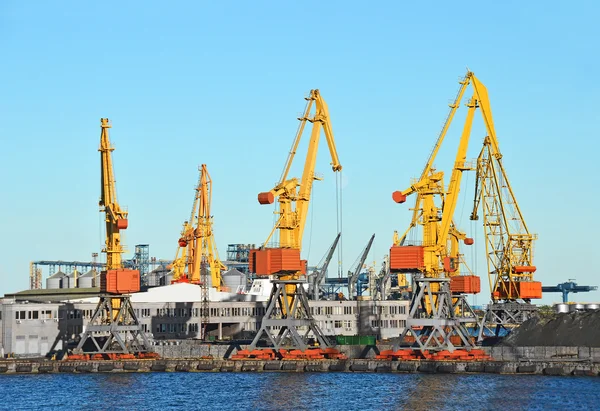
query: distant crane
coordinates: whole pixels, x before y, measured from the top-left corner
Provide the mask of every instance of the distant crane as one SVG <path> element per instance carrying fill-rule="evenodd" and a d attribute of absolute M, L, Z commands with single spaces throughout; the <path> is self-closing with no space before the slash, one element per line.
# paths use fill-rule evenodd
<path fill-rule="evenodd" d="M 558 292 L 562 293 L 562 299 L 563 303 L 568 303 L 568 293 L 588 292 L 597 290 L 599 288 L 596 286 L 580 286 L 576 284 L 574 279 L 569 279 L 568 282 L 561 283 L 555 286 L 542 286 L 542 292 Z"/>
<path fill-rule="evenodd" d="M 348 298 L 352 300 L 358 297 L 362 293 L 355 288 L 359 279 L 359 276 L 363 267 L 374 240 L 375 234 L 373 234 L 359 257 L 353 270 L 348 270 Z"/>
<path fill-rule="evenodd" d="M 223 285 L 221 272 L 227 269 L 219 258 L 214 238 L 213 227 L 213 217 L 211 213 L 212 182 L 205 163 L 199 169 L 200 173 L 197 185 L 190 217 L 184 224 L 181 236 L 178 241 L 179 245 L 173 265 L 174 277 L 172 283 L 183 282 L 197 284 L 205 284 L 209 281 L 202 278 L 206 270 L 210 273 L 212 287 L 221 292 Z"/>
<path fill-rule="evenodd" d="M 332 258 L 342 233 L 338 233 L 334 241 L 330 247 L 327 253 L 319 264 L 314 271 L 312 275 L 310 286 L 310 290 L 312 295 L 313 300 L 319 300 L 323 291 L 323 283 L 326 277 L 328 266 Z"/>

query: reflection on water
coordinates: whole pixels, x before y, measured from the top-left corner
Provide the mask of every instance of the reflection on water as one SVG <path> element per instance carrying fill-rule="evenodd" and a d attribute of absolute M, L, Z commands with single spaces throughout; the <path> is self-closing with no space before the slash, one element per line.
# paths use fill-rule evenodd
<path fill-rule="evenodd" d="M 68 410 L 76 409 L 95 410 L 168 410 L 172 409 L 199 410 L 382 410 L 585 410 L 600 409 L 600 379 L 591 377 L 560 377 L 480 374 L 476 375 L 379 374 L 324 373 L 130 373 L 126 374 L 112 374 L 0 375 L 0 410 L 15 410 L 35 409 Z"/>

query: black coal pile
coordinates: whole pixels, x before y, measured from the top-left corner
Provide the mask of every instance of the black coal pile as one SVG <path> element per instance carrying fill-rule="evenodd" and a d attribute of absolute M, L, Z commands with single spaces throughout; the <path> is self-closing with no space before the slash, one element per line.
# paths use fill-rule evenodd
<path fill-rule="evenodd" d="M 519 327 L 511 332 L 508 336 L 501 341 L 499 345 L 510 346 L 577 346 L 600 347 L 600 310 L 593 311 L 565 313 L 558 314 L 550 318 L 535 317 L 525 322 Z"/>

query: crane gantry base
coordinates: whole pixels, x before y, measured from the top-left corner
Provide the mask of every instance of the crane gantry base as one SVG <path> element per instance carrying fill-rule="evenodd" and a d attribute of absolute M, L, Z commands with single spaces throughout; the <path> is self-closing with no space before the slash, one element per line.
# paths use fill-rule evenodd
<path fill-rule="evenodd" d="M 464 294 L 453 295 L 450 291 L 450 278 L 429 278 L 421 277 L 414 280 L 414 291 L 407 320 L 406 327 L 400 337 L 399 341 L 393 349 L 397 350 L 401 347 L 424 351 L 439 351 L 446 350 L 452 353 L 456 348 L 469 349 L 476 347 L 465 326 L 468 323 L 477 323 L 477 317 L 467 302 Z M 424 307 L 431 307 L 429 314 Z"/>
<path fill-rule="evenodd" d="M 132 307 L 129 295 L 121 295 L 117 296 L 109 295 L 101 295 L 95 311 L 75 351 L 92 354 L 115 353 L 138 353 L 151 351 L 149 341 L 138 320 Z M 83 349 L 88 339 L 92 341 L 95 349 Z M 115 300 L 119 300 L 119 304 L 113 304 Z"/>
<path fill-rule="evenodd" d="M 304 287 L 305 282 L 298 280 L 273 280 L 273 287 L 265 314 L 261 322 L 261 326 L 250 346 L 250 350 L 254 350 L 264 332 L 276 351 L 282 348 L 292 348 L 304 351 L 308 348 L 309 333 L 311 333 L 322 348 L 330 347 L 330 343 L 318 326 L 310 312 L 307 293 Z M 293 294 L 288 294 L 285 286 L 293 286 L 295 290 Z M 271 331 L 278 330 L 276 335 Z M 291 306 L 288 306 L 288 301 L 291 301 Z"/>
<path fill-rule="evenodd" d="M 485 314 L 481 321 L 478 334 L 478 341 L 482 342 L 485 337 L 500 337 L 503 330 L 510 332 L 514 328 L 531 318 L 538 310 L 537 306 L 526 302 L 491 302 L 488 306 Z"/>

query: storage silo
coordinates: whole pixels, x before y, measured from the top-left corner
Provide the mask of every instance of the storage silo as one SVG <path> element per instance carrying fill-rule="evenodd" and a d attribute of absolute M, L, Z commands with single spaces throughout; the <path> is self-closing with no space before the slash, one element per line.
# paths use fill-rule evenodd
<path fill-rule="evenodd" d="M 598 310 L 600 308 L 600 304 L 596 303 L 589 303 L 585 305 L 585 309 L 588 310 Z"/>
<path fill-rule="evenodd" d="M 558 303 L 560 304 L 556 304 L 555 307 L 557 313 L 568 313 L 569 311 L 569 305 L 564 303 Z"/>
<path fill-rule="evenodd" d="M 162 285 L 170 285 L 172 280 L 173 280 L 174 276 L 172 271 L 165 273 L 160 279 L 161 286 Z"/>
<path fill-rule="evenodd" d="M 61 271 L 59 271 L 54 274 L 50 276 L 46 279 L 46 288 L 49 289 L 56 289 L 63 288 L 63 278 L 68 276 L 66 274 Z"/>
<path fill-rule="evenodd" d="M 164 285 L 165 284 L 160 281 L 164 281 L 163 278 L 168 272 L 164 267 L 158 267 L 147 274 L 147 286 L 150 287 L 154 287 L 162 285 Z"/>
<path fill-rule="evenodd" d="M 223 285 L 228 288 L 230 292 L 236 292 L 245 288 L 246 284 L 246 274 L 233 268 L 222 274 Z"/>
<path fill-rule="evenodd" d="M 76 288 L 77 286 L 77 281 L 80 274 L 76 269 L 71 273 L 69 274 L 64 277 L 63 278 L 62 288 Z"/>
<path fill-rule="evenodd" d="M 572 303 L 574 304 L 570 304 L 570 311 L 572 312 L 577 311 L 581 311 L 585 309 L 585 305 L 580 303 Z"/>
<path fill-rule="evenodd" d="M 97 273 L 95 269 L 91 269 L 86 273 L 80 276 L 79 277 L 77 283 L 77 288 L 91 288 L 95 287 L 95 278 L 97 278 Z"/>

